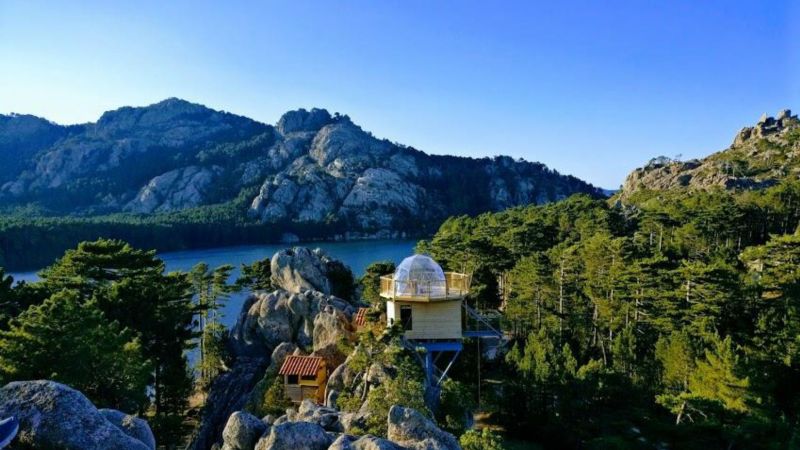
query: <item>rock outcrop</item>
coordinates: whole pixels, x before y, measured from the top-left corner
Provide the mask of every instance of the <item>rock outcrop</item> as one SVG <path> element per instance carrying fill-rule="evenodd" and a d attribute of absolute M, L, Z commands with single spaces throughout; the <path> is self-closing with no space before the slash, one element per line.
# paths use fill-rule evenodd
<path fill-rule="evenodd" d="M 328 449 L 329 450 L 404 450 L 404 448 L 390 441 L 370 435 L 365 435 L 357 438 L 353 436 L 344 434 L 346 435 L 340 435 Z"/>
<path fill-rule="evenodd" d="M 302 347 L 312 347 L 316 350 L 320 350 L 336 340 L 347 336 L 337 333 L 349 333 L 350 319 L 356 308 L 344 300 L 315 291 L 309 290 L 293 294 L 281 289 L 268 293 L 253 294 L 245 303 L 247 309 L 243 311 L 231 333 L 231 343 L 238 355 L 270 355 L 277 346 L 285 342 L 292 343 Z M 320 313 L 326 314 L 332 318 L 317 319 Z"/>
<path fill-rule="evenodd" d="M 324 109 L 313 108 L 309 111 L 301 109 L 285 113 L 279 120 L 276 126 L 278 131 L 284 135 L 288 135 L 292 133 L 315 132 L 332 121 L 331 115 Z"/>
<path fill-rule="evenodd" d="M 232 365 L 230 370 L 221 374 L 213 383 L 204 406 L 200 423 L 191 440 L 191 444 L 188 448 L 192 450 L 209 450 L 221 438 L 224 427 L 231 414 L 244 408 L 252 390 L 261 379 L 268 364 L 268 357 L 255 357 L 239 356 Z"/>
<path fill-rule="evenodd" d="M 151 429 L 146 421 L 140 418 L 112 409 L 100 409 L 99 412 L 110 422 L 115 426 L 130 436 L 145 444 L 150 450 L 155 450 L 156 446 L 155 438 Z"/>
<path fill-rule="evenodd" d="M 21 421 L 17 442 L 31 448 L 56 448 L 62 450 L 102 450 L 111 448 L 122 450 L 154 450 L 155 446 L 153 435 L 145 421 L 114 410 L 99 410 L 80 392 L 62 384 L 50 380 L 12 382 L 0 389 L 0 409 L 4 416 L 15 416 Z"/>
<path fill-rule="evenodd" d="M 269 427 L 262 420 L 244 411 L 237 411 L 230 415 L 222 434 L 224 444 L 223 450 L 249 450 L 253 449 L 259 439 Z"/>
<path fill-rule="evenodd" d="M 419 450 L 461 450 L 458 442 L 454 436 L 441 430 L 432 422 L 416 410 L 395 405 L 390 408 L 388 420 L 388 439 L 410 449 Z"/>
<path fill-rule="evenodd" d="M 352 434 L 356 429 L 351 430 L 342 425 L 352 413 L 343 413 L 331 408 L 317 406 L 307 399 L 302 403 L 297 411 L 278 418 L 271 427 L 254 417 L 242 412 L 234 413 L 225 428 L 223 450 L 275 450 L 292 449 L 351 450 L 461 450 L 458 442 L 454 436 L 441 430 L 431 421 L 415 410 L 395 405 L 391 408 L 387 419 L 389 432 L 388 439 L 380 438 L 369 434 L 360 436 Z M 254 443 L 254 436 L 259 430 L 263 430 L 259 439 Z"/>
<path fill-rule="evenodd" d="M 755 126 L 743 128 L 737 135 L 729 148 L 702 159 L 679 161 L 664 157 L 653 158 L 645 167 L 634 170 L 626 179 L 619 197 L 624 201 L 636 192 L 642 190 L 701 189 L 721 188 L 730 190 L 755 189 L 767 187 L 777 184 L 784 178 L 800 176 L 800 120 L 787 109 L 780 111 L 776 117 L 763 115 Z"/>
<path fill-rule="evenodd" d="M 233 359 L 231 370 L 219 376 L 212 385 L 200 426 L 189 448 L 196 450 L 207 450 L 219 439 L 232 414 L 243 409 L 257 383 L 268 373 L 276 373 L 287 355 L 297 352 L 299 347 L 313 350 L 315 355 L 323 356 L 333 368 L 343 360 L 343 355 L 338 355 L 335 344 L 348 338 L 351 332 L 351 320 L 356 308 L 348 301 L 315 289 L 334 290 L 338 281 L 330 278 L 334 269 L 344 267 L 343 263 L 328 256 L 322 251 L 298 247 L 277 252 L 272 259 L 273 284 L 279 288 L 272 292 L 254 294 L 246 299 L 236 324 L 231 331 L 229 342 Z"/>
<path fill-rule="evenodd" d="M 597 189 L 573 177 L 561 175 L 540 164 L 503 157 L 476 159 L 432 155 L 375 137 L 347 117 L 318 109 L 289 111 L 273 126 L 177 99 L 170 99 L 144 107 L 126 107 L 105 113 L 97 122 L 66 128 L 32 116 L 0 116 L 0 204 L 19 206 L 34 202 L 54 213 L 78 213 L 86 215 L 111 212 L 162 213 L 215 204 L 233 204 L 253 222 L 275 223 L 283 232 L 298 234 L 307 228 L 314 238 L 327 228 L 327 237 L 380 237 L 433 231 L 445 217 L 555 200 L 580 192 L 601 196 Z M 237 206 L 249 201 L 249 211 Z M 460 192 L 457 201 L 451 198 L 453 192 Z"/>
<path fill-rule="evenodd" d="M 271 260 L 271 276 L 273 285 L 291 293 L 298 293 L 303 291 L 312 290 L 318 291 L 324 294 L 332 294 L 331 282 L 328 277 L 330 258 L 320 250 L 312 250 L 305 247 L 297 247 L 283 250 L 276 253 Z"/>
<path fill-rule="evenodd" d="M 298 449 L 317 450 L 325 450 L 329 447 L 333 440 L 331 436 L 320 426 L 309 422 L 288 422 L 271 427 L 269 433 L 261 438 L 255 446 L 255 450 L 294 450 Z"/>
<path fill-rule="evenodd" d="M 222 172 L 222 168 L 218 166 L 207 168 L 195 166 L 189 166 L 184 168 L 174 170 L 158 176 L 149 181 L 139 192 L 136 197 L 125 206 L 126 211 L 141 213 L 166 212 L 184 209 L 200 205 L 208 197 L 215 180 Z"/>
<path fill-rule="evenodd" d="M 279 288 L 273 292 L 256 294 L 247 299 L 230 339 L 234 361 L 230 371 L 220 376 L 212 385 L 199 430 L 189 448 L 193 450 L 207 450 L 222 440 L 222 450 L 341 449 L 371 450 L 426 449 L 454 449 L 459 447 L 454 437 L 437 428 L 435 424 L 416 411 L 400 407 L 393 407 L 388 417 L 389 439 L 353 435 L 362 432 L 374 418 L 369 411 L 343 412 L 336 408 L 337 392 L 348 389 L 365 398 L 370 389 L 377 387 L 397 374 L 393 368 L 374 363 L 363 373 L 354 373 L 338 350 L 339 343 L 352 339 L 352 318 L 356 307 L 346 300 L 321 292 L 316 288 L 332 290 L 336 286 L 330 268 L 342 264 L 321 252 L 299 247 L 277 252 L 272 259 L 273 284 Z M 264 379 L 270 382 L 287 355 L 301 353 L 304 349 L 326 359 L 329 367 L 335 367 L 328 381 L 327 403 L 324 407 L 306 399 L 296 408 L 290 408 L 283 416 L 260 419 L 243 410 L 259 377 L 269 374 Z"/>

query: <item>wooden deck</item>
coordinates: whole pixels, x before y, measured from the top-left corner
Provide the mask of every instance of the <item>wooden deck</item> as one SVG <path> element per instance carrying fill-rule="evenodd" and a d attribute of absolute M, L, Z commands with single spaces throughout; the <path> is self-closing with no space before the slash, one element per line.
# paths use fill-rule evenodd
<path fill-rule="evenodd" d="M 380 278 L 381 287 L 380 292 L 381 297 L 398 301 L 419 302 L 425 302 L 462 299 L 468 294 L 471 280 L 470 275 L 454 272 L 445 272 L 445 281 L 435 281 L 421 282 L 409 280 L 395 280 L 393 275 L 384 276 Z"/>

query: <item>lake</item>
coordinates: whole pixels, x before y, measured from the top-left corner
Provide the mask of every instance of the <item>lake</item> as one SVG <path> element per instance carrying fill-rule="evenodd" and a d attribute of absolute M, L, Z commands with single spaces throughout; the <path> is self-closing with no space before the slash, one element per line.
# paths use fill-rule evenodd
<path fill-rule="evenodd" d="M 354 276 L 359 277 L 370 263 L 381 260 L 389 260 L 398 263 L 405 257 L 413 253 L 416 240 L 366 240 L 364 241 L 330 242 L 317 242 L 295 245 L 303 245 L 313 248 L 319 247 L 331 256 L 342 261 L 352 269 Z M 232 282 L 238 277 L 241 264 L 249 264 L 258 260 L 271 257 L 277 251 L 291 245 L 285 244 L 273 244 L 269 245 L 239 246 L 163 253 L 158 255 L 165 263 L 168 271 L 187 271 L 198 262 L 205 262 L 212 268 L 229 263 L 235 267 L 231 280 Z M 231 328 L 235 323 L 247 293 L 243 292 L 231 295 L 222 311 L 222 323 Z M 36 272 L 8 273 L 17 281 L 33 281 L 37 279 Z"/>

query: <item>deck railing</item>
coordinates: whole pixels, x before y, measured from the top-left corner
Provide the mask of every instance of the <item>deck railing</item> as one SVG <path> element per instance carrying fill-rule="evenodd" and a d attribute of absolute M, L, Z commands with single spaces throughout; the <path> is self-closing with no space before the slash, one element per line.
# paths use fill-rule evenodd
<path fill-rule="evenodd" d="M 501 320 L 502 316 L 498 311 L 494 310 L 479 311 L 471 307 L 464 302 L 462 306 L 465 312 L 464 317 L 463 335 L 469 337 L 494 337 L 501 338 L 503 335 L 501 329 Z"/>
<path fill-rule="evenodd" d="M 380 295 L 386 298 L 413 301 L 421 301 L 442 300 L 463 298 L 469 291 L 471 279 L 470 275 L 454 272 L 445 272 L 445 280 L 429 281 L 395 280 L 393 275 L 382 276 L 380 279 Z"/>

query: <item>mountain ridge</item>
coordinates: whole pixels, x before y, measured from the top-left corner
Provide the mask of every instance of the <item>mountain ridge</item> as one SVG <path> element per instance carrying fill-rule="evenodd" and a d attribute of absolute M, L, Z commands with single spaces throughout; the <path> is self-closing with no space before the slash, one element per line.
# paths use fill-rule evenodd
<path fill-rule="evenodd" d="M 438 222 L 451 215 L 472 214 L 526 204 L 554 201 L 578 192 L 602 197 L 602 191 L 574 177 L 559 174 L 540 163 L 514 160 L 509 157 L 473 158 L 430 154 L 373 136 L 344 115 L 317 108 L 288 111 L 273 125 L 176 98 L 171 98 L 143 107 L 126 106 L 103 113 L 96 122 L 65 126 L 37 118 L 42 132 L 30 132 L 23 151 L 16 152 L 15 169 L 0 173 L 0 205 L 9 208 L 37 205 L 45 214 L 89 216 L 118 213 L 145 214 L 168 213 L 219 204 L 235 203 L 247 220 L 263 223 L 317 223 L 344 222 L 356 233 L 434 229 Z M 0 116 L 0 146 L 5 140 L 12 143 L 0 149 L 0 158 L 13 159 L 9 156 L 22 133 L 4 123 L 22 123 L 18 116 Z"/>
<path fill-rule="evenodd" d="M 657 191 L 677 189 L 688 189 L 688 190 L 721 188 L 727 190 L 741 190 L 765 188 L 776 184 L 786 177 L 800 175 L 800 119 L 788 109 L 782 109 L 775 117 L 763 114 L 755 125 L 742 128 L 737 134 L 729 147 L 704 157 L 686 161 L 674 160 L 663 156 L 651 159 L 645 166 L 633 170 L 627 177 L 622 187 L 621 198 L 626 199 L 638 191 Z"/>

